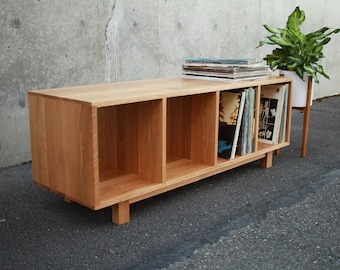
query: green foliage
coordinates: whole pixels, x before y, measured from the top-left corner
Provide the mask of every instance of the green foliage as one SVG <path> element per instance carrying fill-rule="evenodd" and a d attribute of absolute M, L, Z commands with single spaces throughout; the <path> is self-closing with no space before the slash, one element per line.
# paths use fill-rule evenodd
<path fill-rule="evenodd" d="M 306 72 L 310 74 L 314 79 L 316 83 L 320 83 L 317 76 L 318 73 L 329 79 L 322 66 L 317 62 L 325 56 L 322 54 L 323 46 L 330 42 L 330 35 L 334 33 L 338 33 L 340 29 L 331 30 L 330 28 L 324 27 L 318 30 L 305 35 L 300 30 L 301 25 L 305 20 L 305 12 L 296 7 L 293 13 L 288 18 L 285 29 L 275 28 L 264 24 L 265 29 L 273 35 L 266 37 L 268 40 L 260 41 L 257 48 L 266 44 L 271 45 L 279 46 L 279 48 L 275 48 L 272 53 L 267 55 L 264 59 L 272 70 L 279 69 L 293 71 L 303 80 L 303 73 Z"/>

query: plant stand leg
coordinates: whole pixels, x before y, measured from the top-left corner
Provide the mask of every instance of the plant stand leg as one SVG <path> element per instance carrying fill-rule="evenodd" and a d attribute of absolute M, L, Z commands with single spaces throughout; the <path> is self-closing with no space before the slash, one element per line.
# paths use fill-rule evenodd
<path fill-rule="evenodd" d="M 312 88 L 313 80 L 312 76 L 308 76 L 307 94 L 306 101 L 306 106 L 301 108 L 299 107 L 293 107 L 293 109 L 296 109 L 302 111 L 304 114 L 303 131 L 302 138 L 302 142 L 301 157 L 305 157 L 307 152 L 308 132 L 309 128 L 310 110 L 310 106 L 312 98 Z M 277 151 L 276 154 L 278 154 L 281 152 Z M 280 74 L 280 76 L 285 76 L 282 74 Z"/>
<path fill-rule="evenodd" d="M 305 157 L 306 155 L 307 150 L 308 134 L 309 127 L 310 111 L 310 105 L 312 97 L 312 78 L 310 75 L 308 78 L 308 86 L 307 93 L 306 106 L 303 111 L 304 111 L 304 120 L 303 129 L 302 144 L 301 157 Z"/>
<path fill-rule="evenodd" d="M 304 107 L 300 107 L 292 108 L 302 111 L 304 114 L 303 127 L 302 136 L 302 140 L 301 157 L 305 157 L 307 152 L 308 132 L 309 128 L 310 112 L 310 105 L 312 98 L 312 78 L 310 75 L 308 78 L 308 84 L 306 102 L 306 106 Z"/>
<path fill-rule="evenodd" d="M 121 202 L 112 206 L 112 222 L 118 225 L 120 225 L 126 223 L 130 221 L 130 206 L 129 201 L 123 201 L 125 202 Z"/>
<path fill-rule="evenodd" d="M 273 152 L 268 152 L 268 154 L 267 152 L 265 156 L 261 161 L 261 167 L 264 168 L 268 168 L 272 167 Z"/>

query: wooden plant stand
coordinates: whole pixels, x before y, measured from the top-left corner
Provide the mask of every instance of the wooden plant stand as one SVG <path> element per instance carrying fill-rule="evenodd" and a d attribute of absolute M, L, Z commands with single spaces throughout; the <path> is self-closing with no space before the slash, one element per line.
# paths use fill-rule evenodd
<path fill-rule="evenodd" d="M 45 90 L 28 91 L 33 181 L 38 185 L 64 196 L 65 201 L 78 203 L 94 210 L 112 206 L 112 221 L 118 225 L 130 221 L 130 204 L 257 160 L 261 160 L 261 167 L 268 168 L 272 166 L 273 152 L 289 145 L 290 141 L 291 115 L 291 78 L 273 77 L 267 79 L 229 83 L 177 78 L 173 79 L 159 79 Z M 259 142 L 256 135 L 254 141 L 254 152 L 243 156 L 237 156 L 231 160 L 217 157 L 219 100 L 220 91 L 253 87 L 257 90 L 254 134 L 258 134 L 259 114 L 261 87 L 273 84 L 289 84 L 286 130 L 285 140 L 277 144 L 266 144 Z"/>

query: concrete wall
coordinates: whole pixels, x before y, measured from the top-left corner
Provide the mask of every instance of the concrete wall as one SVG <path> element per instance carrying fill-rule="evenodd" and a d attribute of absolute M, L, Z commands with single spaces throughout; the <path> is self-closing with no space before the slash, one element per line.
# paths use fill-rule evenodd
<path fill-rule="evenodd" d="M 306 13 L 306 32 L 323 26 L 340 27 L 340 19 L 336 12 L 340 6 L 338 0 L 324 0 L 321 7 L 318 1 L 227 0 L 209 0 L 146 0 L 142 1 L 132 0 L 48 0 L 0 0 L 0 168 L 30 160 L 29 132 L 27 94 L 28 90 L 143 79 L 180 76 L 182 58 L 187 57 L 238 57 L 261 58 L 273 49 L 269 47 L 255 49 L 259 41 L 268 35 L 261 25 L 265 23 L 274 26 L 283 27 L 289 14 L 299 5 Z M 321 84 L 316 86 L 314 98 L 339 94 L 340 89 L 336 80 L 340 59 L 339 36 L 333 36 L 333 41 L 324 48 L 326 57 L 322 63 L 333 80 L 321 79 Z"/>

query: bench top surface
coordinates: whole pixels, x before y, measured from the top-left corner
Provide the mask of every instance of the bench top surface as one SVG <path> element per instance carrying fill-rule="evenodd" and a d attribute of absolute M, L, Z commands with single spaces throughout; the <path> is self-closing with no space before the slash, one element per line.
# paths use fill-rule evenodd
<path fill-rule="evenodd" d="M 146 80 L 140 80 L 125 82 L 120 82 L 104 84 L 80 86 L 29 91 L 29 95 L 37 95 L 47 97 L 86 103 L 92 106 L 100 107 L 116 105 L 151 100 L 181 96 L 206 93 L 227 90 L 270 84 L 291 82 L 293 79 L 286 77 L 272 77 L 264 79 L 232 82 L 223 82 L 204 80 L 180 78 L 166 78 Z"/>

